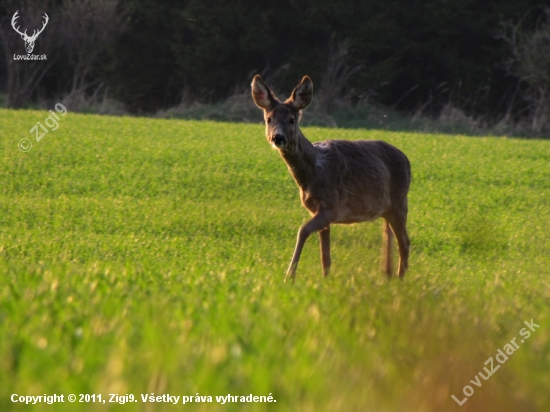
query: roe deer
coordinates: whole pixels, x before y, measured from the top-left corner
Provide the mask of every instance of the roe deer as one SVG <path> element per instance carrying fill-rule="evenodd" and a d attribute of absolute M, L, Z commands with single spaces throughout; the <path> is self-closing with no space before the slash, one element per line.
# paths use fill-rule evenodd
<path fill-rule="evenodd" d="M 305 75 L 285 103 L 279 100 L 257 74 L 251 83 L 252 97 L 256 105 L 263 110 L 266 127 L 266 136 L 269 143 L 278 150 L 300 190 L 301 202 L 313 217 L 300 227 L 293 256 L 285 277 L 285 281 L 290 277 L 294 282 L 297 265 L 306 239 L 315 231 L 319 232 L 323 274 L 327 276 L 331 265 L 330 250 L 330 224 L 347 224 L 384 218 L 384 239 L 382 266 L 388 276 L 392 276 L 391 253 L 392 230 L 397 239 L 399 250 L 399 265 L 398 274 L 402 278 L 407 270 L 410 243 L 406 228 L 408 205 L 407 196 L 411 179 L 411 165 L 405 154 L 395 147 L 383 141 L 365 141 L 329 140 L 312 144 L 302 133 L 298 125 L 302 109 L 306 108 L 312 100 L 313 86 L 311 79 Z"/>

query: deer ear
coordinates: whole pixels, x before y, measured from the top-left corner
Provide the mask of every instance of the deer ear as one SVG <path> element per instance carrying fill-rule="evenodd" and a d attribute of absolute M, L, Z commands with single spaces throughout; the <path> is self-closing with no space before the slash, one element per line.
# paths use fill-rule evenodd
<path fill-rule="evenodd" d="M 313 84 L 309 76 L 304 76 L 301 82 L 296 87 L 293 91 L 290 98 L 286 101 L 289 103 L 297 110 L 301 110 L 307 107 L 310 103 L 312 99 L 313 93 Z"/>
<path fill-rule="evenodd" d="M 261 79 L 260 75 L 256 75 L 253 79 L 251 86 L 252 96 L 255 103 L 260 109 L 268 110 L 276 100 L 272 92 L 266 84 Z"/>

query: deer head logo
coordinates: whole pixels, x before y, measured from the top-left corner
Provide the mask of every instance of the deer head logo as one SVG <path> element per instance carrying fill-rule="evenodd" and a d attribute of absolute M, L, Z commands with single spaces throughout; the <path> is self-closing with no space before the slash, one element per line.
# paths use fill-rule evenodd
<path fill-rule="evenodd" d="M 32 53 L 34 48 L 35 42 L 39 34 L 43 31 L 47 24 L 49 20 L 48 14 L 44 13 L 44 18 L 45 20 L 41 29 L 39 30 L 34 30 L 32 36 L 28 36 L 25 29 L 25 32 L 21 32 L 18 25 L 16 28 L 16 21 L 18 17 L 18 11 L 16 11 L 12 19 L 11 23 L 13 28 L 17 33 L 21 35 L 22 38 L 25 42 L 25 47 L 28 54 Z"/>

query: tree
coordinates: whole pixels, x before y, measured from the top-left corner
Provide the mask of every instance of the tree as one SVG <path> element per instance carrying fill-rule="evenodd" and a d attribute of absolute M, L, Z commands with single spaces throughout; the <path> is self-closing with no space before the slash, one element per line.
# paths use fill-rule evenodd
<path fill-rule="evenodd" d="M 515 23 L 506 23 L 498 37 L 504 40 L 509 47 L 509 57 L 503 62 L 508 73 L 517 78 L 520 83 L 520 98 L 527 103 L 527 115 L 523 117 L 528 119 L 530 129 L 536 133 L 550 129 L 550 8 L 545 8 L 534 30 L 526 30 L 522 28 L 522 21 Z"/>
<path fill-rule="evenodd" d="M 13 16 L 3 18 L 0 23 L 0 39 L 7 68 L 7 106 L 15 108 L 26 107 L 44 76 L 51 68 L 59 56 L 58 25 L 50 22 L 41 34 L 32 52 L 42 55 L 46 55 L 47 60 L 40 60 L 32 61 L 15 59 L 13 55 L 26 54 L 21 37 L 12 27 L 12 23 L 23 30 L 30 32 L 41 27 L 44 21 L 45 10 L 51 9 L 52 1 L 34 1 L 30 0 L 25 2 L 9 1 L 6 5 L 6 10 L 14 10 Z M 14 23 L 15 11 L 20 17 Z"/>

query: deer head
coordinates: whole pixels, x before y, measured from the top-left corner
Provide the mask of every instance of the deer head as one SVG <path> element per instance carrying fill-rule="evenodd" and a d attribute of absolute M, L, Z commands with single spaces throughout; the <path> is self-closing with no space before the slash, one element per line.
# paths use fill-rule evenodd
<path fill-rule="evenodd" d="M 19 26 L 15 26 L 18 15 L 18 11 L 16 11 L 11 21 L 13 29 L 19 34 L 20 34 L 22 38 L 25 42 L 25 47 L 28 54 L 32 53 L 34 48 L 35 42 L 39 34 L 43 31 L 47 24 L 49 20 L 48 14 L 44 13 L 45 20 L 41 29 L 39 30 L 34 30 L 32 36 L 28 36 L 26 33 L 26 29 L 24 33 L 19 30 Z"/>
<path fill-rule="evenodd" d="M 298 127 L 298 121 L 300 117 L 301 110 L 307 107 L 311 101 L 313 92 L 313 85 L 311 79 L 306 75 L 296 87 L 289 98 L 284 102 L 279 101 L 269 87 L 263 81 L 259 75 L 256 75 L 252 82 L 252 96 L 255 103 L 259 108 L 263 109 L 266 126 L 266 136 L 269 143 L 274 147 L 280 150 L 292 151 L 295 147 L 300 133 Z"/>

